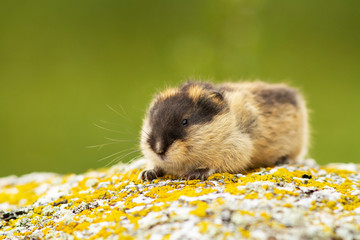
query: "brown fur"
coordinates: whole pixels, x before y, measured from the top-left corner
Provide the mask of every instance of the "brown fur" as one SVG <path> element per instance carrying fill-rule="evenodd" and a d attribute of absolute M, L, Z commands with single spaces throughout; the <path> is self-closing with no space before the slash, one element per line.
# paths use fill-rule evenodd
<path fill-rule="evenodd" d="M 261 82 L 245 82 L 243 83 L 226 83 L 218 85 L 213 85 L 213 89 L 210 89 L 211 84 L 197 83 L 193 86 L 186 85 L 185 91 L 175 90 L 166 91 L 154 100 L 150 107 L 149 111 L 156 111 L 158 102 L 176 94 L 185 94 L 196 102 L 205 96 L 213 102 L 220 106 L 222 110 L 208 121 L 200 124 L 189 125 L 186 129 L 186 137 L 182 139 L 176 139 L 169 147 L 163 157 L 154 152 L 147 140 L 152 130 L 151 125 L 156 123 L 150 122 L 149 112 L 144 120 L 141 139 L 141 149 L 149 164 L 148 169 L 162 170 L 164 174 L 169 174 L 182 177 L 206 179 L 208 175 L 218 172 L 243 173 L 252 168 L 271 166 L 279 163 L 298 162 L 302 160 L 307 151 L 308 135 L 307 113 L 305 103 L 298 91 L 283 84 L 269 84 Z M 141 178 L 151 180 L 153 176 L 160 174 L 146 174 L 146 169 Z M 174 112 L 178 110 L 173 108 Z"/>

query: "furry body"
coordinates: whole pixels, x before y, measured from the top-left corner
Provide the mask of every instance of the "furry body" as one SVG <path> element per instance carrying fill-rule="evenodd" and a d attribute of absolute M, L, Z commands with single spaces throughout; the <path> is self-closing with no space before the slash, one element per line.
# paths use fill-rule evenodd
<path fill-rule="evenodd" d="M 205 82 L 187 82 L 177 89 L 168 89 L 156 96 L 152 102 L 144 120 L 143 125 L 140 145 L 143 153 L 148 161 L 148 170 L 143 171 L 140 177 L 144 180 L 149 180 L 169 174 L 190 179 L 198 178 L 205 179 L 211 174 L 217 172 L 242 173 L 254 168 L 271 166 L 288 162 L 294 162 L 302 160 L 307 151 L 308 133 L 307 113 L 305 103 L 298 91 L 283 84 L 269 84 L 262 82 L 227 83 L 216 85 Z"/>

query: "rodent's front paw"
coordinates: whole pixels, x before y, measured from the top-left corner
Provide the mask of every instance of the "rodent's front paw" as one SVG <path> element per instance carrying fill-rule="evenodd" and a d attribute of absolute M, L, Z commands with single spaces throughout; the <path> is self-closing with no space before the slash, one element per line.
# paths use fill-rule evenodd
<path fill-rule="evenodd" d="M 183 177 L 189 180 L 198 179 L 203 181 L 207 179 L 209 177 L 210 173 L 210 169 L 208 168 L 198 168 L 189 171 L 183 175 Z"/>
<path fill-rule="evenodd" d="M 159 169 L 147 169 L 149 170 L 145 170 L 140 173 L 140 179 L 144 181 L 150 181 L 159 177 L 165 176 L 164 175 L 164 174 L 163 170 Z"/>

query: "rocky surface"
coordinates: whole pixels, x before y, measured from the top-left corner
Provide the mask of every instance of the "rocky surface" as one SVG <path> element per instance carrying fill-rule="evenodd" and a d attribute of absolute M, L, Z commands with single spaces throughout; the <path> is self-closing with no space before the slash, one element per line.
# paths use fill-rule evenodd
<path fill-rule="evenodd" d="M 107 169 L 92 171 L 79 175 L 61 175 L 50 173 L 34 173 L 18 177 L 13 176 L 0 178 L 0 240 L 5 239 L 244 239 L 248 238 L 259 239 L 360 239 L 360 166 L 353 164 L 334 164 L 322 167 L 309 160 L 306 166 L 285 165 L 280 167 L 260 169 L 247 174 L 214 174 L 206 181 L 193 180 L 189 181 L 181 180 L 169 176 L 150 182 L 141 182 L 137 179 L 143 165 L 143 159 L 131 165 L 117 165 Z"/>

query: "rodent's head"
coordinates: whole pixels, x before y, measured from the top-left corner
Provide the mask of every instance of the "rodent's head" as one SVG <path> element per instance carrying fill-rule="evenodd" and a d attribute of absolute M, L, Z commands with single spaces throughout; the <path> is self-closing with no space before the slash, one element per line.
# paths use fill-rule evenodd
<path fill-rule="evenodd" d="M 215 117 L 226 111 L 227 105 L 223 95 L 218 91 L 210 83 L 199 83 L 189 82 L 177 89 L 169 89 L 157 95 L 151 105 L 144 122 L 141 145 L 144 155 L 149 158 L 155 158 L 160 161 L 171 162 L 176 154 L 184 155 L 184 148 L 190 149 L 192 147 L 186 144 L 187 140 L 193 137 L 203 126 L 211 123 Z M 179 150 L 179 145 L 183 146 Z"/>

